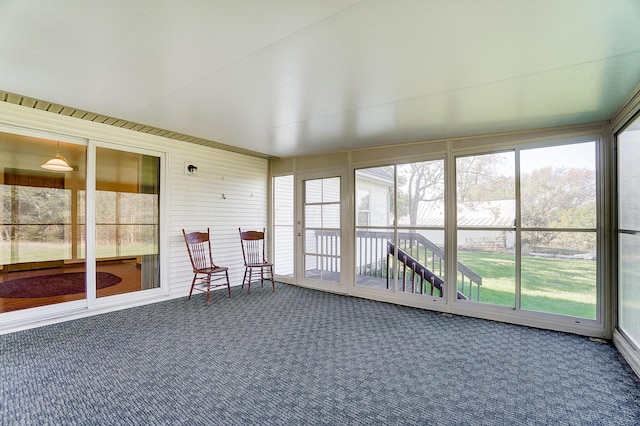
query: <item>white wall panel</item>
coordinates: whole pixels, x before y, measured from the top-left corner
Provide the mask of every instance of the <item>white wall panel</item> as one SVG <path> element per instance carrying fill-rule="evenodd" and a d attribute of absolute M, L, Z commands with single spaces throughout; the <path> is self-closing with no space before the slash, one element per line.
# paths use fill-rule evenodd
<path fill-rule="evenodd" d="M 238 228 L 247 229 L 261 229 L 267 227 L 267 182 L 268 164 L 266 160 L 192 144 L 176 142 L 171 149 L 170 171 L 171 177 L 170 189 L 171 199 L 169 210 L 170 218 L 171 252 L 170 261 L 170 288 L 171 294 L 187 293 L 192 277 L 189 261 L 182 235 L 183 227 L 187 232 L 196 231 L 204 231 L 208 227 L 211 232 L 214 261 L 219 265 L 228 267 L 232 286 L 241 284 L 244 271 Z M 184 163 L 196 164 L 198 168 L 196 177 L 184 173 Z"/>
<path fill-rule="evenodd" d="M 190 231 L 211 229 L 215 263 L 229 268 L 231 285 L 240 286 L 244 271 L 238 228 L 249 229 L 267 228 L 268 160 L 138 132 L 12 104 L 0 102 L 0 124 L 7 132 L 15 128 L 17 133 L 43 133 L 55 140 L 57 134 L 64 140 L 71 138 L 102 141 L 132 149 L 142 149 L 166 154 L 166 175 L 163 183 L 165 191 L 164 210 L 161 249 L 166 255 L 162 266 L 163 283 L 170 296 L 187 296 L 192 277 L 191 267 L 182 235 L 182 228 Z M 194 164 L 198 167 L 197 176 L 185 175 L 185 162 Z M 131 294 L 131 305 L 150 302 L 155 299 L 143 299 L 143 295 Z M 128 302 L 119 302 L 106 310 L 129 306 Z M 73 317 L 63 312 L 50 322 Z M 23 328 L 29 322 L 28 318 L 19 317 L 19 322 Z"/>

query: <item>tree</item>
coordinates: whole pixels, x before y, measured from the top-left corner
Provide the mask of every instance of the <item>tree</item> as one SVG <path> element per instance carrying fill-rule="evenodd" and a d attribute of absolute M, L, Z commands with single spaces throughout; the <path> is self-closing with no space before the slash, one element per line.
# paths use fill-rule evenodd
<path fill-rule="evenodd" d="M 596 228 L 596 196 L 595 173 L 594 169 L 582 168 L 544 167 L 522 175 L 521 182 L 521 197 L 523 201 L 521 210 L 522 226 L 526 228 Z M 593 239 L 590 234 L 572 234 L 552 232 L 532 232 L 528 233 L 530 245 L 546 247 L 553 245 L 564 247 L 587 248 L 591 247 Z"/>
<path fill-rule="evenodd" d="M 421 203 L 425 203 L 432 209 L 435 201 L 442 201 L 444 198 L 444 161 L 440 160 L 402 165 L 398 169 L 398 213 L 400 217 L 408 216 L 410 225 L 414 226 L 418 224 Z M 429 211 L 423 213 L 423 215 L 428 215 Z"/>
<path fill-rule="evenodd" d="M 507 159 L 511 154 L 500 154 L 460 157 L 456 159 L 456 168 L 457 196 L 458 202 L 466 203 L 504 199 L 514 199 L 515 195 L 513 188 L 513 165 L 508 164 Z M 398 167 L 398 178 L 397 211 L 400 218 L 407 217 L 410 226 L 416 226 L 422 218 L 427 217 L 433 210 L 442 206 L 444 199 L 445 172 L 443 159 L 423 162 L 406 164 Z"/>
<path fill-rule="evenodd" d="M 514 173 L 513 160 L 509 164 L 507 160 L 513 153 L 499 153 L 475 156 L 463 157 L 456 158 L 456 192 L 458 203 L 464 203 L 490 201 L 506 199 L 514 199 L 515 195 L 513 181 Z"/>

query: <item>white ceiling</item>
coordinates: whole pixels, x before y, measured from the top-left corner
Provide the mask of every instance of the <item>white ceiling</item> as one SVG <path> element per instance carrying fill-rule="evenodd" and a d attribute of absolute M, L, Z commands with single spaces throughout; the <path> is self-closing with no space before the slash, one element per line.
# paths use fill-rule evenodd
<path fill-rule="evenodd" d="M 0 0 L 0 90 L 182 133 L 274 156 L 291 156 L 404 142 L 568 125 L 609 120 L 640 84 L 640 0 L 289 0 L 95 0 Z"/>

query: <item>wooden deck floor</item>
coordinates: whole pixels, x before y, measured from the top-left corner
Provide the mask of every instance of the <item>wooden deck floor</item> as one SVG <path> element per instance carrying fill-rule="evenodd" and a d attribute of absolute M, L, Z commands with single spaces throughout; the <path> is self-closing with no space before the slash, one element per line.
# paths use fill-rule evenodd
<path fill-rule="evenodd" d="M 380 277 L 365 275 L 356 275 L 356 285 L 359 286 L 380 289 L 387 289 L 387 281 L 386 277 Z M 319 270 L 309 270 L 304 273 L 307 278 L 318 279 L 322 279 L 325 281 L 339 282 L 341 276 L 336 272 L 329 272 L 323 271 L 322 277 Z M 402 280 L 398 280 L 399 291 L 410 293 L 426 294 L 423 292 L 430 294 L 430 289 L 427 283 L 426 290 L 424 288 L 422 293 L 420 293 L 419 283 L 416 279 L 415 285 L 412 285 L 411 281 L 409 280 L 404 283 L 404 289 Z M 392 291 L 393 283 L 392 279 L 389 283 L 389 291 Z M 436 288 L 433 295 L 440 296 L 438 291 Z"/>

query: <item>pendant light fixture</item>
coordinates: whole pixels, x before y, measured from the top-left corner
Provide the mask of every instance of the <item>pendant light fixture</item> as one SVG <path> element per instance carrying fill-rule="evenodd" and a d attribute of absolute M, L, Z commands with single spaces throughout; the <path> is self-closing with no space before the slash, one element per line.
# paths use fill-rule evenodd
<path fill-rule="evenodd" d="M 55 171 L 60 171 L 64 172 L 68 171 L 72 171 L 73 169 L 68 163 L 65 157 L 59 153 L 59 143 L 58 141 L 58 147 L 56 151 L 55 157 L 51 159 L 44 164 L 41 165 L 41 168 L 48 170 Z"/>

